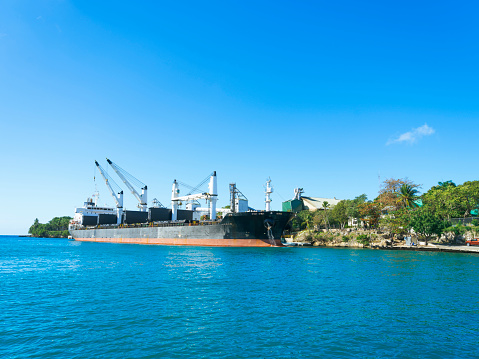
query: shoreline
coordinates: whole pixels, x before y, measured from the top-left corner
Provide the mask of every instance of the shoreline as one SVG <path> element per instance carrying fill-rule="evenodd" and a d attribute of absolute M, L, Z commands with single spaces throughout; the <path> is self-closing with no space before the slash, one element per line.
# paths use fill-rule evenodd
<path fill-rule="evenodd" d="M 402 246 L 390 247 L 370 248 L 373 249 L 383 249 L 401 250 L 418 251 L 439 252 L 462 253 L 468 253 L 479 254 L 479 246 L 477 247 L 472 246 L 450 245 L 435 244 L 431 244 L 426 246 Z"/>
<path fill-rule="evenodd" d="M 381 250 L 394 250 L 428 252 L 439 252 L 462 253 L 466 253 L 479 254 L 479 246 L 475 247 L 471 246 L 430 244 L 426 246 L 408 246 L 404 245 L 394 246 L 381 246 L 363 247 L 355 246 L 333 245 L 321 245 L 315 246 L 308 244 L 309 245 L 297 246 L 293 247 L 305 247 L 328 248 L 339 248 L 358 249 Z"/>

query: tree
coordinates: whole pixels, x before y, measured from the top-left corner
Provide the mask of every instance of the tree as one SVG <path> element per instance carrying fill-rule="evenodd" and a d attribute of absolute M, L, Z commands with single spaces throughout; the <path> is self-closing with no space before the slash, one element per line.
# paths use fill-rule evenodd
<path fill-rule="evenodd" d="M 451 180 L 447 180 L 449 181 L 442 182 L 438 182 L 438 186 L 445 188 L 450 187 L 448 186 L 456 187 L 456 184 Z"/>
<path fill-rule="evenodd" d="M 413 208 L 417 206 L 415 202 L 417 199 L 418 190 L 414 187 L 412 185 L 404 183 L 400 188 L 399 199 L 399 201 L 405 208 L 410 207 L 408 208 Z"/>
<path fill-rule="evenodd" d="M 360 214 L 360 219 L 364 222 L 370 227 L 377 227 L 381 213 L 381 205 L 376 201 L 372 202 L 367 202 L 362 204 L 358 206 Z"/>
<path fill-rule="evenodd" d="M 348 214 L 348 210 L 351 205 L 352 200 L 342 200 L 332 208 L 329 215 L 330 223 L 331 223 L 339 224 L 343 229 L 348 222 L 349 218 Z"/>
<path fill-rule="evenodd" d="M 314 212 L 312 212 L 308 210 L 303 210 L 299 212 L 298 212 L 292 221 L 292 227 L 298 230 L 306 229 L 306 228 L 310 229 L 312 228 L 314 224 L 313 219 L 314 221 Z"/>
<path fill-rule="evenodd" d="M 331 206 L 327 201 L 324 201 L 322 204 L 322 205 L 324 212 L 325 223 L 327 231 L 329 231 L 329 223 L 328 219 L 329 215 L 328 210 Z"/>
<path fill-rule="evenodd" d="M 29 229 L 29 233 L 34 237 L 46 238 L 49 237 L 68 237 L 68 227 L 71 217 L 63 216 L 65 217 L 55 217 L 46 224 L 39 223 L 38 217 L 36 218 L 33 225 Z"/>
<path fill-rule="evenodd" d="M 361 205 L 367 202 L 367 195 L 365 194 L 361 194 L 353 199 L 353 200 L 348 201 L 348 205 L 347 214 L 349 218 L 354 219 L 359 219 L 361 218 L 361 214 L 359 209 Z"/>
<path fill-rule="evenodd" d="M 410 220 L 411 210 L 406 208 L 402 208 L 388 214 L 380 219 L 380 225 L 390 233 L 393 234 L 405 234 L 409 232 L 410 228 Z"/>
<path fill-rule="evenodd" d="M 386 208 L 390 211 L 394 211 L 397 210 L 403 206 L 401 199 L 401 189 L 405 184 L 407 189 L 411 194 L 411 191 L 415 190 L 414 194 L 417 195 L 417 189 L 421 186 L 414 183 L 410 180 L 406 178 L 402 179 L 397 179 L 389 178 L 384 181 L 382 185 L 379 193 L 378 200 L 382 207 L 381 209 Z"/>
<path fill-rule="evenodd" d="M 464 204 L 465 208 L 464 217 L 470 216 L 471 211 L 479 207 L 479 181 L 469 181 L 464 183 L 461 187 L 462 192 L 464 200 Z"/>
<path fill-rule="evenodd" d="M 469 216 L 471 211 L 477 208 L 479 203 L 479 181 L 470 181 L 458 186 L 457 186 L 452 182 L 447 185 L 443 183 L 433 187 L 422 196 L 423 205 L 430 211 L 435 213 L 442 218 L 447 219 Z"/>
<path fill-rule="evenodd" d="M 320 228 L 323 224 L 326 228 L 326 212 L 322 210 L 317 210 L 314 212 L 313 223 L 316 228 Z"/>
<path fill-rule="evenodd" d="M 436 214 L 423 207 L 416 210 L 412 212 L 410 223 L 411 226 L 417 234 L 422 235 L 425 239 L 427 245 L 429 239 L 434 235 L 440 236 L 443 232 L 445 227 L 445 222 Z"/>

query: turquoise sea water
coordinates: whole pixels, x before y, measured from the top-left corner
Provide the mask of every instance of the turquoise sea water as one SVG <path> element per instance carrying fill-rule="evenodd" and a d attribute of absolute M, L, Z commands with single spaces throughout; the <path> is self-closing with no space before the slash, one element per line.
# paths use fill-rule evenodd
<path fill-rule="evenodd" d="M 0 358 L 7 358 L 299 358 L 331 357 L 410 358 L 479 357 L 478 339 L 479 307 L 479 254 L 427 253 L 324 248 L 219 248 L 154 246 L 119 244 L 84 243 L 58 239 L 34 239 L 0 236 Z"/>

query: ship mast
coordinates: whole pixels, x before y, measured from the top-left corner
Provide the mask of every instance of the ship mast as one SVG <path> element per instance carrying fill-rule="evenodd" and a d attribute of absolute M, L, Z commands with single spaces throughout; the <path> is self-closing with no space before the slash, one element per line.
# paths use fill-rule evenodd
<path fill-rule="evenodd" d="M 271 185 L 271 180 L 269 177 L 266 183 L 265 198 L 265 210 L 267 211 L 271 211 L 270 203 L 272 201 L 270 197 L 273 192 L 273 188 Z"/>

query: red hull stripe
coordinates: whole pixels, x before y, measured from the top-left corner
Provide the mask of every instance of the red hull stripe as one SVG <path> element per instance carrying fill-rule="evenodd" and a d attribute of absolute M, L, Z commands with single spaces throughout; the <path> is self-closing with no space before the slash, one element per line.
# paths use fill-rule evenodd
<path fill-rule="evenodd" d="M 204 239 L 182 238 L 75 238 L 76 241 L 102 242 L 119 243 L 143 244 L 162 245 L 168 245 L 211 246 L 234 247 L 268 247 L 272 246 L 270 242 L 266 240 L 256 239 Z M 280 240 L 275 240 L 276 246 L 283 246 Z"/>

